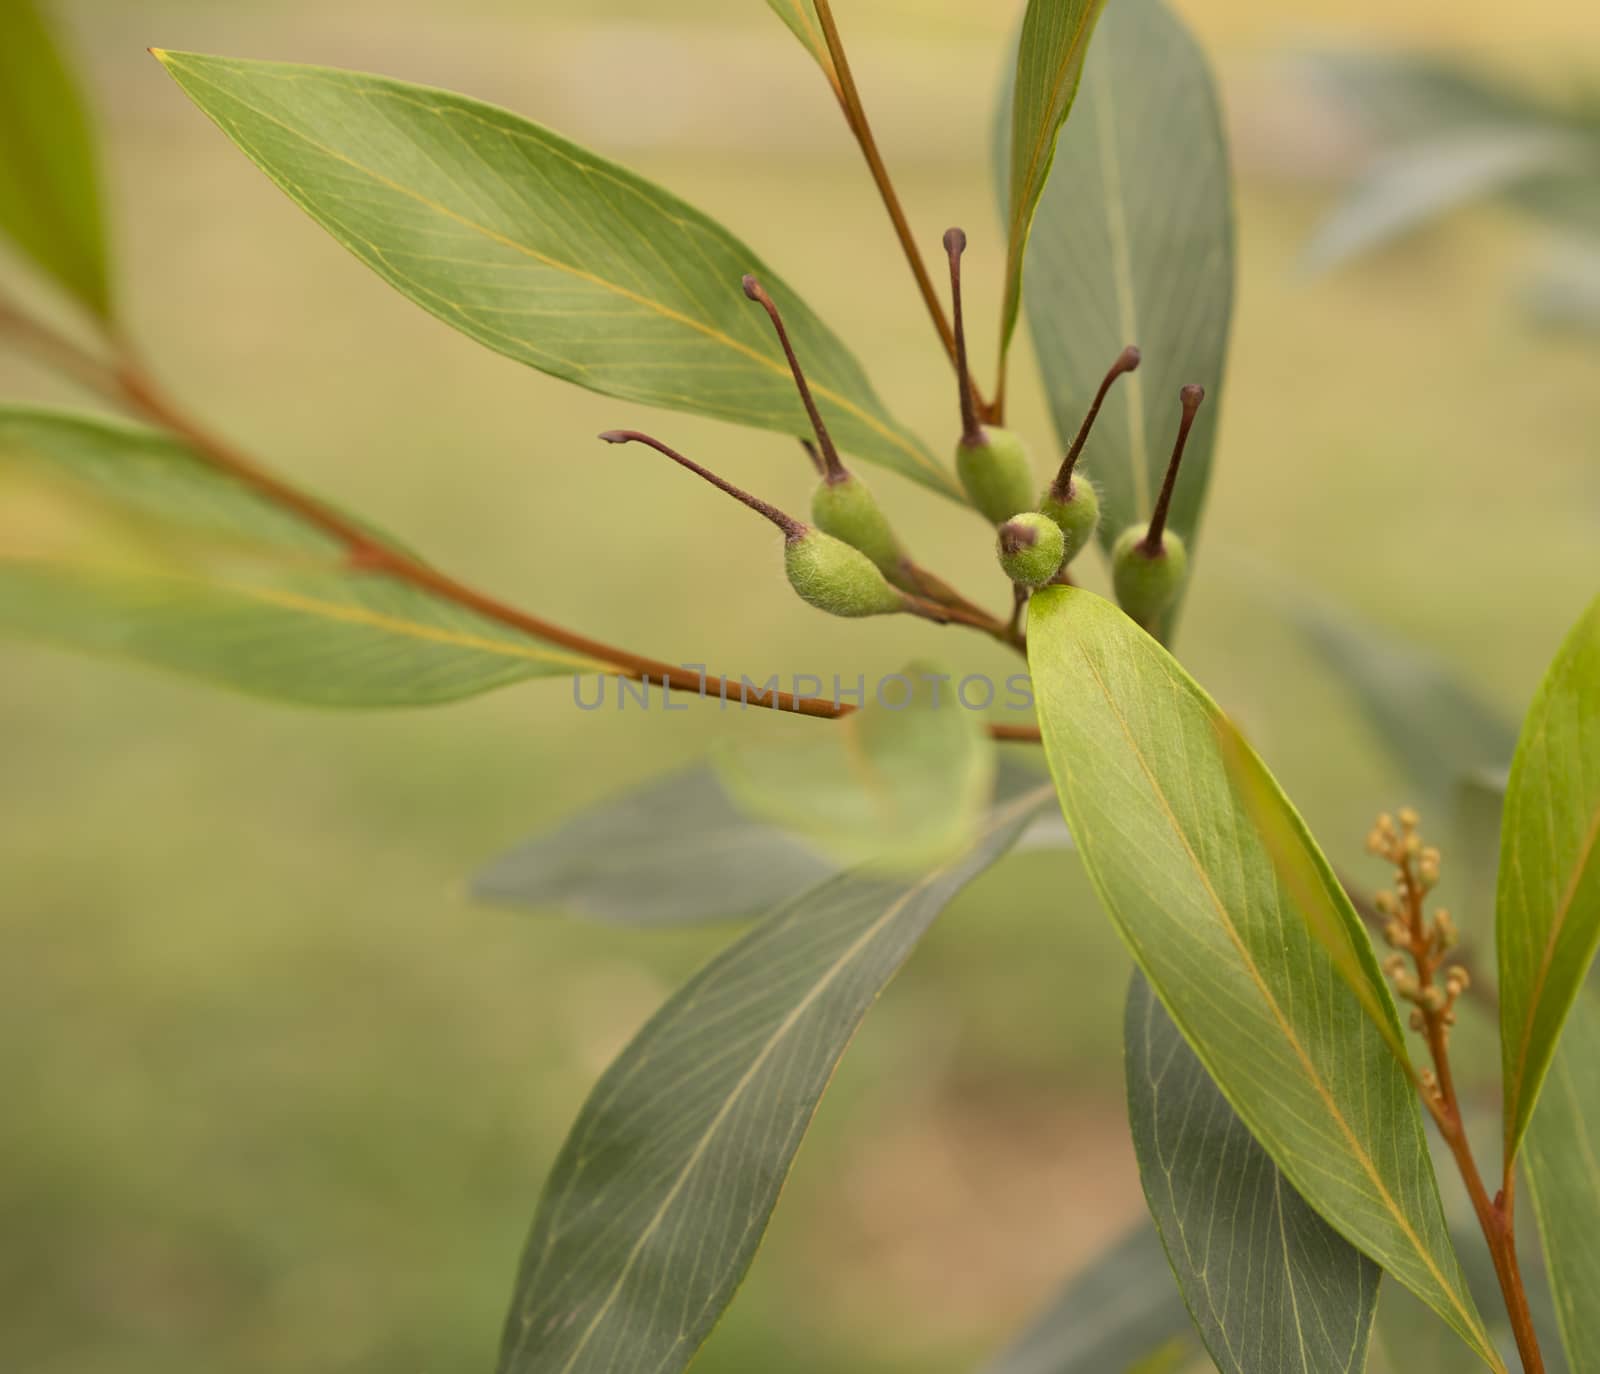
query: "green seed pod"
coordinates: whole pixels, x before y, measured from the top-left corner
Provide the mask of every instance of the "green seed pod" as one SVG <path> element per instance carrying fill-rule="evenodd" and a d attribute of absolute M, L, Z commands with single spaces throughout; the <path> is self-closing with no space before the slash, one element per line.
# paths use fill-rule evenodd
<path fill-rule="evenodd" d="M 1057 525 L 1064 537 L 1064 563 L 1069 564 L 1092 541 L 1100 521 L 1100 507 L 1098 495 L 1092 483 L 1080 472 L 1070 478 L 1066 497 L 1057 496 L 1054 483 L 1040 495 L 1039 509 Z"/>
<path fill-rule="evenodd" d="M 811 508 L 814 523 L 822 531 L 862 552 L 885 573 L 897 573 L 904 560 L 905 553 L 890 524 L 866 484 L 852 474 L 843 471 L 839 477 L 825 476 L 813 493 Z"/>
<path fill-rule="evenodd" d="M 876 564 L 864 553 L 833 536 L 816 529 L 801 528 L 799 533 L 788 535 L 785 544 L 785 567 L 789 582 L 799 596 L 809 604 L 832 615 L 855 618 L 906 611 L 908 602 L 904 594 L 889 585 Z"/>
<path fill-rule="evenodd" d="M 995 427 L 980 427 L 975 442 L 964 436 L 957 448 L 956 465 L 959 478 L 969 500 L 992 524 L 1001 525 L 1017 512 L 1030 509 L 1034 505 L 1035 480 L 1026 446 L 1015 432 Z"/>
<path fill-rule="evenodd" d="M 1062 565 L 1065 543 L 1063 533 L 1050 517 L 1038 512 L 1026 512 L 1014 516 L 999 527 L 997 542 L 998 557 L 1002 567 L 1014 583 L 1027 587 L 1041 587 L 1054 577 Z"/>
<path fill-rule="evenodd" d="M 1183 540 L 1173 531 L 1162 532 L 1159 550 L 1151 551 L 1145 545 L 1149 527 L 1146 523 L 1127 528 L 1117 540 L 1112 553 L 1113 583 L 1117 602 L 1132 619 L 1148 628 L 1174 601 L 1186 578 L 1188 559 Z"/>

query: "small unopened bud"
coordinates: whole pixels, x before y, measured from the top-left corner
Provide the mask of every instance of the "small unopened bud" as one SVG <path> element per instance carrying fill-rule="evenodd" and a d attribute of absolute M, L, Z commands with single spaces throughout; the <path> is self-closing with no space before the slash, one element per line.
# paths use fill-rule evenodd
<path fill-rule="evenodd" d="M 1447 996 L 1445 990 L 1437 986 L 1430 986 L 1420 991 L 1420 1005 L 1427 1012 L 1436 1014 L 1443 1011 L 1447 1004 Z"/>
<path fill-rule="evenodd" d="M 1420 818 L 1416 810 L 1410 807 L 1403 807 L 1397 814 L 1400 825 L 1407 832 L 1415 831 L 1419 823 Z"/>
<path fill-rule="evenodd" d="M 1403 974 L 1407 967 L 1408 962 L 1405 955 L 1397 953 L 1387 956 L 1384 960 L 1382 966 L 1386 975 L 1393 979 Z"/>
<path fill-rule="evenodd" d="M 1410 932 L 1403 922 L 1394 919 L 1385 925 L 1383 934 L 1386 943 L 1391 947 L 1397 949 L 1404 949 L 1410 946 L 1411 940 Z"/>
<path fill-rule="evenodd" d="M 1409 1025 L 1412 1031 L 1417 1032 L 1423 1031 L 1426 1023 L 1424 1015 L 1421 1009 L 1413 1009 L 1409 1017 Z"/>
<path fill-rule="evenodd" d="M 1398 900 L 1394 892 L 1387 890 L 1381 890 L 1374 896 L 1374 905 L 1379 912 L 1385 915 L 1395 915 L 1399 909 Z"/>
<path fill-rule="evenodd" d="M 1393 837 L 1395 833 L 1395 820 L 1389 813 L 1380 813 L 1376 823 L 1376 827 L 1379 833 L 1387 837 Z"/>
<path fill-rule="evenodd" d="M 1471 984 L 1470 972 L 1462 965 L 1453 965 L 1446 971 L 1446 985 L 1452 996 L 1458 996 L 1469 988 Z"/>
<path fill-rule="evenodd" d="M 1434 914 L 1433 921 L 1435 936 L 1440 949 L 1447 951 L 1456 947 L 1459 942 L 1459 933 L 1451 915 L 1448 910 L 1441 908 Z"/>
<path fill-rule="evenodd" d="M 1408 971 L 1402 970 L 1391 978 L 1396 995 L 1405 1000 L 1415 1001 L 1419 993 L 1419 985 L 1415 976 Z"/>
<path fill-rule="evenodd" d="M 1423 846 L 1419 836 L 1412 830 L 1408 828 L 1404 841 L 1404 853 L 1411 858 L 1419 857 Z"/>

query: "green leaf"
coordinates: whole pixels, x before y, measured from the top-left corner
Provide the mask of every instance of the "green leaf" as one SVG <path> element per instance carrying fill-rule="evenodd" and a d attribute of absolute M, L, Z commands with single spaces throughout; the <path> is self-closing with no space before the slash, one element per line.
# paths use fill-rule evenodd
<path fill-rule="evenodd" d="M 1600 1002 L 1585 992 L 1573 1005 L 1537 1109 L 1528 1128 L 1522 1162 L 1537 1217 L 1564 1345 L 1573 1374 L 1596 1374 L 1600 1366 L 1600 1228 Z"/>
<path fill-rule="evenodd" d="M 77 84 L 35 0 L 7 0 L 0 8 L 0 229 L 31 261 L 102 320 L 111 316 L 109 277 L 93 133 Z"/>
<path fill-rule="evenodd" d="M 1219 731 L 1220 711 L 1169 654 L 1110 604 L 1080 589 L 1050 588 L 1036 595 L 1030 609 L 1029 652 L 1045 746 L 1069 827 L 1102 901 L 1179 1028 L 1242 1120 L 1291 1184 L 1333 1228 L 1440 1312 L 1494 1369 L 1503 1370 L 1465 1286 L 1446 1229 L 1412 1082 L 1282 883 L 1262 834 L 1236 798 Z M 1338 882 L 1286 799 L 1274 788 L 1276 804 L 1307 856 L 1375 991 L 1384 991 L 1380 970 Z M 1392 1034 L 1399 1035 L 1392 1003 L 1385 1002 Z"/>
<path fill-rule="evenodd" d="M 959 703 L 950 675 L 913 663 L 896 676 L 906 689 L 892 688 L 845 718 L 820 741 L 813 731 L 778 744 L 732 741 L 718 753 L 718 772 L 732 798 L 754 815 L 806 837 L 825 854 L 847 864 L 876 864 L 892 868 L 917 868 L 947 858 L 967 845 L 993 792 L 996 766 L 995 747 L 985 732 L 983 718 Z"/>
<path fill-rule="evenodd" d="M 473 879 L 473 894 L 482 900 L 521 907 L 565 908 L 602 923 L 653 927 L 736 919 L 767 910 L 790 894 L 833 876 L 837 869 L 794 836 L 761 822 L 733 804 L 711 770 L 701 765 L 657 779 L 573 817 L 491 863 Z"/>
<path fill-rule="evenodd" d="M 0 408 L 0 632 L 88 652 L 124 657 L 268 697 L 321 706 L 407 706 L 449 701 L 536 676 L 609 671 L 606 665 L 528 637 L 401 582 L 351 568 L 340 545 L 166 436 L 95 419 L 19 408 Z"/>
<path fill-rule="evenodd" d="M 813 0 L 767 0 L 768 5 L 794 34 L 812 56 L 837 91 L 839 85 L 837 74 Z"/>
<path fill-rule="evenodd" d="M 871 1005 L 940 911 L 960 888 L 1000 857 L 1049 798 L 1043 786 L 994 811 L 970 853 L 912 881 L 845 874 L 793 899 L 717 958 L 666 1003 L 603 1076 L 579 1116 L 553 1169 L 532 1225 L 502 1343 L 499 1374 L 674 1374 L 687 1366 L 727 1305 L 752 1258 L 807 1126 L 841 1055 Z"/>
<path fill-rule="evenodd" d="M 1345 688 L 1365 714 L 1380 743 L 1432 806 L 1449 797 L 1464 774 L 1505 767 L 1515 749 L 1515 727 L 1454 667 L 1435 654 L 1356 615 L 1312 589 L 1289 582 L 1276 569 L 1264 567 L 1251 571 L 1251 584 L 1269 596 L 1320 659 L 1328 674 Z"/>
<path fill-rule="evenodd" d="M 1126 1021 L 1126 1064 L 1131 1128 L 1146 1197 L 1193 1318 L 1217 1367 L 1226 1374 L 1274 1374 L 1293 1369 L 1357 1374 L 1364 1368 L 1382 1271 L 1329 1227 L 1287 1182 L 1218 1089 L 1140 973 L 1130 985 Z"/>
<path fill-rule="evenodd" d="M 1058 142 L 1078 92 L 1090 43 L 1107 0 L 1029 0 L 1022 27 L 1013 87 L 1007 206 L 1007 245 L 1001 337 L 1002 356 L 1009 350 L 1021 306 L 1024 263 L 1031 230 L 1057 154 Z M 1083 195 L 1083 185 L 1069 188 L 1073 194 Z"/>
<path fill-rule="evenodd" d="M 741 292 L 741 276 L 756 273 L 777 300 L 831 430 L 841 446 L 955 498 L 955 481 L 915 438 L 887 415 L 857 361 L 789 286 L 725 229 L 658 187 L 514 114 L 450 93 L 359 73 L 166 52 L 157 54 L 188 96 L 307 213 L 391 285 L 436 316 L 494 351 L 603 394 L 805 437 L 811 430 L 769 321 Z"/>
<path fill-rule="evenodd" d="M 1233 299 L 1234 241 L 1231 174 L 1215 84 L 1190 33 L 1162 0 L 1114 0 L 1101 23 L 1085 68 L 1080 100 L 1060 139 L 1053 173 L 1039 204 L 1026 271 L 1027 312 L 1056 428 L 1063 445 L 1071 441 L 1106 370 L 1127 343 L 1143 348 L 1143 366 L 1117 383 L 1085 452 L 1086 470 L 1100 490 L 1104 514 L 1099 531 L 1107 549 L 1127 525 L 1149 518 L 1178 427 L 1180 386 L 1195 381 L 1208 394 L 1190 439 L 1169 519 L 1173 529 L 1192 542 L 1203 504 L 1216 436 Z"/>
<path fill-rule="evenodd" d="M 1593 151 L 1571 132 L 1550 128 L 1502 128 L 1450 134 L 1392 150 L 1367 168 L 1316 232 L 1304 255 L 1307 268 L 1323 271 L 1433 223 L 1453 211 L 1503 193 L 1553 172 L 1582 173 L 1593 159 Z"/>
<path fill-rule="evenodd" d="M 1530 1120 L 1563 1023 L 1600 944 L 1600 670 L 1600 601 L 1597 597 L 1571 631 L 1547 673 L 1524 722 L 1508 785 L 1502 829 L 1496 922 L 1499 961 L 1506 1152 L 1513 1157 Z"/>
<path fill-rule="evenodd" d="M 1148 1223 L 1140 1222 L 1107 1252 L 1095 1256 L 1007 1350 L 983 1367 L 983 1374 L 1116 1374 L 1140 1366 L 1140 1362 L 1165 1357 L 1169 1368 L 1184 1368 L 1199 1346 L 1157 1233 Z"/>

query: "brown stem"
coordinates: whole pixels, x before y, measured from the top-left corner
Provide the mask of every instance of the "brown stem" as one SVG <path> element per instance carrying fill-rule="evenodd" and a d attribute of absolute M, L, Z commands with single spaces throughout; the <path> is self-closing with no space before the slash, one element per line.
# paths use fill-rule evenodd
<path fill-rule="evenodd" d="M 835 88 L 848 125 L 862 152 L 928 311 L 952 365 L 956 360 L 954 332 L 948 319 L 875 140 L 828 0 L 815 0 L 815 6 L 837 79 Z M 990 408 L 973 385 L 972 392 L 974 403 L 987 414 Z"/>
<path fill-rule="evenodd" d="M 1084 448 L 1111 387 L 1120 376 L 1136 370 L 1140 364 L 1142 355 L 1137 346 L 1129 345 L 1123 349 L 1104 377 L 1095 394 L 1083 421 L 1063 460 L 1051 488 L 1051 495 L 1056 501 L 1067 502 L 1073 495 L 1072 480 L 1076 464 Z"/>
<path fill-rule="evenodd" d="M 1435 977 L 1447 957 L 1424 915 L 1425 890 L 1410 854 L 1399 857 L 1404 923 L 1410 939 L 1408 951 L 1416 970 L 1418 996 L 1416 1000 L 1435 1073 L 1436 1085 L 1424 1085 L 1424 1098 L 1463 1179 L 1491 1256 L 1525 1374 L 1544 1374 L 1545 1366 L 1534 1327 L 1516 1252 L 1512 1192 L 1509 1182 L 1496 1199 L 1489 1198 L 1466 1131 L 1448 1052 L 1449 1011 L 1430 1008 L 1426 994 L 1437 987 Z"/>
<path fill-rule="evenodd" d="M 493 598 L 387 544 L 315 498 L 295 488 L 189 417 L 157 384 L 126 345 L 119 345 L 120 363 L 107 363 L 71 340 L 0 302 L 0 328 L 13 334 L 48 363 L 106 399 L 185 441 L 201 458 L 341 544 L 352 567 L 413 585 L 495 622 L 610 666 L 621 677 L 658 684 L 668 690 L 747 701 L 740 683 L 643 656 L 576 633 Z M 839 718 L 856 708 L 829 698 L 803 697 L 774 690 L 747 703 L 818 718 Z M 1038 725 L 990 724 L 989 735 L 999 741 L 1040 742 Z"/>

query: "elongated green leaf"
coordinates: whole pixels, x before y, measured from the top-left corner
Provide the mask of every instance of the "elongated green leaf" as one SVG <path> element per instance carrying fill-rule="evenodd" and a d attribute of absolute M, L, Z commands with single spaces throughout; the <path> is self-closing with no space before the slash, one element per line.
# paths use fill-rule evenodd
<path fill-rule="evenodd" d="M 1258 829 L 1237 802 L 1220 742 L 1218 709 L 1166 651 L 1106 601 L 1079 589 L 1051 588 L 1036 596 L 1030 610 L 1029 653 L 1045 746 L 1070 830 L 1102 901 L 1178 1026 L 1235 1110 L 1290 1183 L 1333 1228 L 1440 1312 L 1494 1369 L 1503 1369 L 1465 1287 L 1446 1230 L 1413 1084 L 1282 884 Z M 1314 865 L 1329 902 L 1356 939 L 1357 919 L 1331 870 L 1281 792 L 1276 802 Z M 1367 978 L 1376 990 L 1385 990 L 1370 945 L 1358 942 Z"/>
<path fill-rule="evenodd" d="M 761 821 L 734 805 L 710 768 L 685 769 L 614 798 L 532 839 L 489 865 L 473 878 L 473 895 L 493 903 L 544 908 L 561 907 L 606 923 L 661 926 L 734 919 L 764 912 L 792 893 L 820 882 L 838 870 L 796 837 Z"/>
<path fill-rule="evenodd" d="M 995 810 L 970 853 L 913 881 L 843 875 L 788 902 L 699 973 L 654 1016 L 598 1083 L 558 1157 L 533 1223 L 502 1342 L 500 1374 L 674 1374 L 687 1366 L 721 1314 L 751 1261 L 799 1144 L 837 1062 L 869 1007 L 943 907 L 965 883 L 999 858 L 1050 797 L 1046 786 Z"/>
<path fill-rule="evenodd" d="M 1355 614 L 1314 589 L 1294 583 L 1277 568 L 1251 566 L 1249 586 L 1274 604 L 1363 711 L 1379 742 L 1422 793 L 1422 802 L 1433 806 L 1450 798 L 1462 776 L 1478 771 L 1507 766 L 1517 743 L 1514 725 L 1460 671 L 1434 653 Z"/>
<path fill-rule="evenodd" d="M 847 717 L 821 741 L 810 735 L 775 744 L 732 741 L 718 754 L 718 774 L 735 801 L 756 816 L 806 837 L 827 855 L 847 864 L 876 864 L 891 868 L 919 868 L 942 860 L 966 847 L 994 790 L 996 752 L 979 715 L 965 708 L 957 698 L 950 675 L 915 663 L 899 674 L 906 690 L 880 696 Z"/>
<path fill-rule="evenodd" d="M 1188 1315 L 1157 1233 L 1147 1222 L 1140 1222 L 1109 1250 L 1093 1258 L 1009 1348 L 983 1367 L 983 1374 L 1113 1374 L 1134 1369 L 1146 1360 L 1165 1357 L 1175 1369 L 1185 1367 L 1187 1356 L 1199 1350 Z"/>
<path fill-rule="evenodd" d="M 18 408 L 0 408 L 0 631 L 57 645 L 137 660 L 261 695 L 320 706 L 403 706 L 449 701 L 536 676 L 607 671 L 604 665 L 514 631 L 385 576 L 351 570 L 339 545 L 167 437 L 94 419 Z"/>
<path fill-rule="evenodd" d="M 835 68 L 813 0 L 767 0 L 769 6 L 795 35 L 822 69 L 830 81 L 837 89 L 838 81 Z"/>
<path fill-rule="evenodd" d="M 1600 1004 L 1591 993 L 1582 993 L 1572 1007 L 1537 1108 L 1528 1129 L 1522 1162 L 1537 1216 L 1550 1284 L 1553 1289 L 1563 1342 L 1573 1374 L 1596 1374 L 1600 1369 L 1600 1244 Z"/>
<path fill-rule="evenodd" d="M 1015 75 L 1010 129 L 1007 210 L 1007 247 L 1001 337 L 1003 355 L 1009 348 L 1022 303 L 1022 280 L 1027 247 L 1037 211 L 1056 157 L 1057 145 L 1077 95 L 1094 32 L 1107 0 L 1030 0 L 1023 22 Z M 1082 195 L 1086 188 L 1078 185 L 1072 191 Z"/>
<path fill-rule="evenodd" d="M 1570 633 L 1549 670 L 1525 720 L 1509 780 L 1502 829 L 1496 921 L 1499 962 L 1506 1149 L 1513 1156 L 1526 1129 L 1568 1011 L 1600 944 L 1600 599 L 1595 600 Z"/>
<path fill-rule="evenodd" d="M 1184 538 L 1192 540 L 1202 508 L 1215 441 L 1233 300 L 1234 242 L 1231 175 L 1216 90 L 1206 62 L 1184 25 L 1161 0 L 1114 0 L 1098 27 L 1077 105 L 1060 138 L 1053 172 L 1040 200 L 1027 262 L 1027 312 L 1058 435 L 1065 446 L 1075 434 L 1100 380 L 1125 344 L 1143 348 L 1143 366 L 1117 383 L 1085 452 L 1086 470 L 1102 493 L 1101 537 L 1107 548 L 1127 524 L 1148 518 L 1176 436 L 1181 385 L 1200 382 L 1209 393 L 1190 439 L 1169 522 Z"/>
<path fill-rule="evenodd" d="M 955 482 L 918 441 L 887 415 L 857 361 L 793 290 L 725 229 L 662 189 L 512 113 L 453 94 L 359 73 L 168 52 L 157 54 L 182 88 L 290 197 L 362 261 L 409 298 L 480 343 L 529 365 L 604 394 L 797 435 L 811 430 L 769 321 L 741 292 L 741 276 L 755 272 L 776 298 L 834 436 L 844 448 L 954 496 Z"/>
<path fill-rule="evenodd" d="M 1382 1272 L 1324 1222 L 1288 1183 L 1213 1082 L 1140 973 L 1130 984 L 1126 1021 L 1126 1065 L 1131 1129 L 1147 1200 L 1192 1316 L 1216 1365 L 1226 1374 L 1277 1374 L 1286 1370 L 1314 1370 L 1322 1374 L 1357 1374 L 1364 1368 Z"/>
<path fill-rule="evenodd" d="M 1370 165 L 1316 232 L 1304 255 L 1307 267 L 1323 271 L 1429 225 L 1453 211 L 1555 172 L 1583 172 L 1593 155 L 1580 139 L 1565 130 L 1512 128 L 1456 133 L 1395 149 Z"/>
<path fill-rule="evenodd" d="M 93 134 L 76 82 L 50 32 L 37 0 L 6 0 L 0 7 L 0 234 L 12 240 L 23 254 L 92 312 L 105 319 L 111 312 L 109 278 Z"/>

